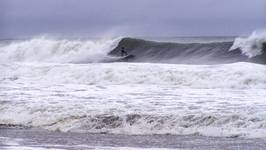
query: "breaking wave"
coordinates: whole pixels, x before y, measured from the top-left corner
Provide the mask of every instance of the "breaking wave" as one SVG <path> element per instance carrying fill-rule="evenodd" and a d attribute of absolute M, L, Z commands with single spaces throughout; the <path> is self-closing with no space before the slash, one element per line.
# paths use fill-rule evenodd
<path fill-rule="evenodd" d="M 264 49 L 263 44 L 266 43 L 266 31 L 255 31 L 248 37 L 244 38 L 240 37 L 235 39 L 234 43 L 230 49 L 230 50 L 234 50 L 238 48 L 240 48 L 243 54 L 247 55 L 250 58 L 263 54 L 266 50 L 262 50 Z M 264 59 L 266 59 L 265 57 Z"/>
<path fill-rule="evenodd" d="M 30 40 L 26 40 L 17 42 L 13 42 L 0 46 L 0 55 L 1 61 L 8 62 L 31 62 L 35 61 L 40 62 L 75 63 L 116 62 L 122 61 L 127 62 L 145 62 L 162 63 L 185 64 L 219 64 L 241 62 L 251 62 L 255 63 L 266 64 L 266 54 L 263 49 L 263 43 L 266 42 L 266 32 L 254 32 L 249 38 L 236 38 L 235 41 L 222 42 L 196 43 L 180 43 L 158 42 L 132 38 L 119 38 L 111 40 L 60 40 L 44 38 L 37 38 Z M 129 55 L 134 56 L 127 59 L 121 59 L 120 52 L 122 47 L 124 47 Z"/>
<path fill-rule="evenodd" d="M 31 118 L 35 120 L 22 120 L 26 124 L 19 124 L 23 122 L 17 122 L 17 124 L 0 124 L 0 127 L 19 127 L 24 128 L 35 127 L 39 127 L 53 131 L 70 132 L 95 133 L 107 133 L 120 134 L 139 135 L 162 134 L 185 135 L 201 135 L 208 136 L 231 137 L 242 137 L 265 138 L 266 131 L 265 130 L 265 120 L 259 117 L 253 117 L 238 115 L 226 115 L 222 116 L 220 115 L 202 114 L 180 115 L 157 116 L 145 114 L 141 114 L 113 115 L 109 114 L 87 115 L 70 115 L 60 118 L 45 118 L 48 110 L 42 112 L 39 116 L 35 116 L 36 112 L 33 112 L 32 116 L 27 116 L 27 119 Z M 16 114 L 17 115 L 23 117 L 22 115 Z"/>
<path fill-rule="evenodd" d="M 42 37 L 40 38 L 35 38 L 30 40 L 16 41 L 0 46 L 0 61 L 5 62 L 42 62 L 65 63 L 90 63 L 101 62 L 108 57 L 107 54 L 110 50 L 114 48 L 119 40 L 120 39 L 106 40 L 59 40 Z"/>

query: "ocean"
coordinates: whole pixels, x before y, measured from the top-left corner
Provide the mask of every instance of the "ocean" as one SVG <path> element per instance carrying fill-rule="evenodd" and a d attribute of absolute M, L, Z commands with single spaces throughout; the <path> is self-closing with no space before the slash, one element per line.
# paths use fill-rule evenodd
<path fill-rule="evenodd" d="M 262 46 L 266 39 L 265 33 L 254 33 L 248 37 L 219 37 L 163 38 L 125 38 L 121 37 L 109 39 L 61 39 L 42 37 L 20 40 L 4 40 L 0 42 L 0 149 L 120 149 L 264 149 L 266 142 L 266 55 Z M 130 57 L 120 57 L 120 51 L 123 46 Z"/>

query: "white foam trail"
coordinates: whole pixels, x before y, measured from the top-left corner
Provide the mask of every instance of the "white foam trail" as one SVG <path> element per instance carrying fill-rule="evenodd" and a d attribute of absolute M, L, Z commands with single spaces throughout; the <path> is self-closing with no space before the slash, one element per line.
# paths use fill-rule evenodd
<path fill-rule="evenodd" d="M 232 50 L 234 50 L 238 48 L 240 48 L 243 54 L 244 54 L 250 58 L 251 58 L 258 55 L 262 54 L 262 45 L 265 41 L 266 43 L 266 31 L 254 31 L 249 37 L 245 38 L 240 37 L 235 39 L 233 46 L 229 49 Z"/>
<path fill-rule="evenodd" d="M 127 63 L 91 64 L 78 65 L 72 64 L 39 64 L 34 65 L 30 64 L 22 65 L 1 65 L 0 67 L 4 72 L 0 74 L 0 80 L 12 81 L 13 80 L 24 82 L 24 80 L 41 82 L 46 83 L 56 83 L 65 84 L 70 83 L 96 85 L 107 85 L 114 84 L 118 85 L 123 84 L 146 84 L 169 85 L 175 85 L 180 87 L 178 88 L 197 88 L 201 89 L 210 88 L 231 88 L 235 89 L 252 88 L 266 88 L 266 79 L 265 77 L 266 69 L 264 65 L 248 63 L 239 63 L 223 65 L 201 65 L 183 65 L 161 64 L 139 64 Z"/>
<path fill-rule="evenodd" d="M 5 45 L 0 46 L 0 56 L 1 62 L 56 62 L 65 63 L 72 62 L 76 63 L 91 62 L 99 62 L 104 59 L 107 55 L 107 53 L 117 46 L 120 38 L 108 40 L 95 40 L 97 41 L 89 40 L 58 40 L 42 37 L 36 38 L 30 40 L 15 42 Z"/>
<path fill-rule="evenodd" d="M 0 125 L 18 125 L 63 131 L 100 133 L 104 132 L 124 134 L 196 134 L 204 135 L 221 136 L 265 137 L 266 133 L 265 127 L 266 105 L 265 98 L 266 80 L 265 76 L 266 72 L 265 65 L 246 63 L 241 63 L 221 65 L 187 65 L 118 63 L 100 64 L 54 64 L 50 63 L 44 64 L 29 64 L 17 63 L 13 64 L 0 64 Z"/>

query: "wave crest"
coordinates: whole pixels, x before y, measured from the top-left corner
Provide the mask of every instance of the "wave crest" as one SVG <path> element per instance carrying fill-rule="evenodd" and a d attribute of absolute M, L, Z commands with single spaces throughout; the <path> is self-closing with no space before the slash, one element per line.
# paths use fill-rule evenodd
<path fill-rule="evenodd" d="M 244 54 L 250 58 L 260 55 L 263 53 L 263 43 L 265 43 L 266 41 L 266 31 L 258 32 L 260 31 L 254 31 L 249 37 L 245 38 L 240 37 L 235 39 L 234 43 L 230 49 L 230 50 L 234 50 L 238 48 L 240 48 L 243 54 Z"/>
<path fill-rule="evenodd" d="M 35 38 L 30 40 L 15 42 L 8 44 L 0 46 L 0 53 L 1 61 L 8 62 L 35 62 L 33 61 L 40 62 L 52 62 L 69 63 L 69 62 L 73 63 L 96 62 L 100 62 L 106 57 L 107 53 L 115 47 L 119 39 L 105 40 L 60 40 L 50 39 L 43 37 L 39 38 Z"/>

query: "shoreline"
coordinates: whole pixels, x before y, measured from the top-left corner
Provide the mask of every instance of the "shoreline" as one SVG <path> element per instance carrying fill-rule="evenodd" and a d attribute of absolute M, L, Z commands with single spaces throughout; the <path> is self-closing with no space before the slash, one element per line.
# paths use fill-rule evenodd
<path fill-rule="evenodd" d="M 266 139 L 253 139 L 237 138 L 215 137 L 209 137 L 194 135 L 131 135 L 101 134 L 79 133 L 74 133 L 70 132 L 66 133 L 60 132 L 53 132 L 44 130 L 34 129 L 26 129 L 4 128 L 0 128 L 0 148 L 9 149 L 15 149 L 11 147 L 15 145 L 17 149 L 24 149 L 20 147 L 28 147 L 40 149 L 44 148 L 49 149 L 77 150 L 94 149 L 132 149 L 130 148 L 137 149 L 186 149 L 201 150 L 228 149 L 232 150 L 237 149 L 245 150 L 252 149 L 261 150 L 265 148 L 266 144 Z M 8 143 L 4 142 L 8 140 Z"/>

